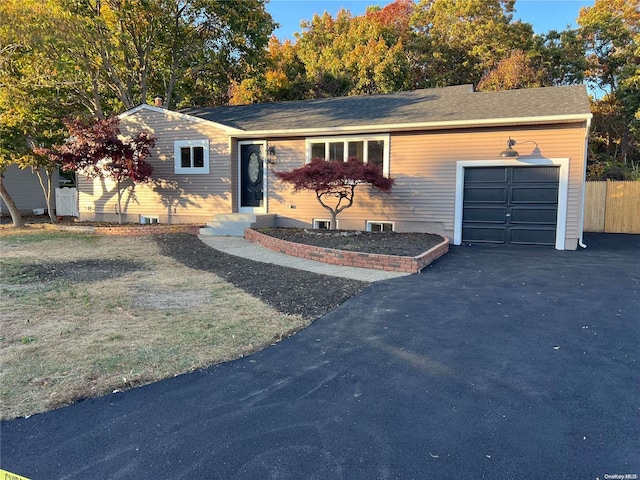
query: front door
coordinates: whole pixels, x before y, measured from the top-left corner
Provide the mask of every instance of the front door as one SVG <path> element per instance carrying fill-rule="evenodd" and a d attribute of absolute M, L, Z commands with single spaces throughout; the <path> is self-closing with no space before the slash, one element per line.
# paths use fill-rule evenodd
<path fill-rule="evenodd" d="M 262 144 L 240 144 L 240 160 L 239 164 L 240 174 L 240 207 L 241 211 L 249 212 L 259 210 L 264 207 L 264 177 L 263 162 L 261 152 L 262 148 Z"/>

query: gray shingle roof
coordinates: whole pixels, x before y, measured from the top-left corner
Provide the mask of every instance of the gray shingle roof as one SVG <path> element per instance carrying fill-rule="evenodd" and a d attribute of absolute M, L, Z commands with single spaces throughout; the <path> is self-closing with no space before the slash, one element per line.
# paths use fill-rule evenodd
<path fill-rule="evenodd" d="M 419 124 L 423 123 L 458 122 L 497 119 L 514 119 L 526 117 L 550 117 L 570 115 L 587 115 L 591 112 L 585 85 L 512 90 L 495 92 L 474 92 L 471 85 L 417 90 L 380 95 L 342 97 L 312 100 L 204 108 L 183 109 L 183 113 L 245 131 L 254 131 L 315 129 L 366 126 Z"/>

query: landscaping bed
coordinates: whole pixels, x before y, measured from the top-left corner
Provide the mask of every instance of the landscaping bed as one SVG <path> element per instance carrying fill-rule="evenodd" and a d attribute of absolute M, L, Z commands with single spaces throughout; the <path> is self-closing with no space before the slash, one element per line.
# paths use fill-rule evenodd
<path fill-rule="evenodd" d="M 404 273 L 418 273 L 426 266 L 448 252 L 449 242 L 447 238 L 437 235 L 422 233 L 407 233 L 315 230 L 284 228 L 268 228 L 259 230 L 245 229 L 245 239 L 274 251 L 291 256 L 335 265 Z"/>
<path fill-rule="evenodd" d="M 290 242 L 347 251 L 385 255 L 415 257 L 442 243 L 443 239 L 440 235 L 425 233 L 371 232 L 340 230 L 325 230 L 294 228 L 265 228 L 256 230 L 266 235 Z"/>

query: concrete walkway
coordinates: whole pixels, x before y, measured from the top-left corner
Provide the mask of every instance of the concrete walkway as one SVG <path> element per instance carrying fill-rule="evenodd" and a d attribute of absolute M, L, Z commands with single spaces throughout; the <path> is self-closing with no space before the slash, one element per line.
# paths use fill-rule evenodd
<path fill-rule="evenodd" d="M 373 282 L 406 276 L 410 274 L 399 272 L 392 272 L 352 267 L 333 265 L 300 258 L 278 253 L 248 241 L 242 237 L 210 236 L 200 235 L 201 241 L 213 248 L 228 254 L 260 262 L 269 263 L 325 275 L 340 277 L 369 282 Z"/>

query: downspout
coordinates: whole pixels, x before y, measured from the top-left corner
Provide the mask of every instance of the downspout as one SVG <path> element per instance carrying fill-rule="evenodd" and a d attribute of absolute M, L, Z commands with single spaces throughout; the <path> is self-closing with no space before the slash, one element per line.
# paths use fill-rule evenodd
<path fill-rule="evenodd" d="M 586 175 L 588 156 L 588 143 L 589 133 L 591 122 L 591 118 L 586 119 L 586 131 L 584 147 L 584 165 L 582 183 L 581 205 L 580 228 L 580 236 L 578 244 L 581 248 L 587 248 L 587 245 L 583 243 L 584 225 L 585 206 L 586 186 Z"/>

